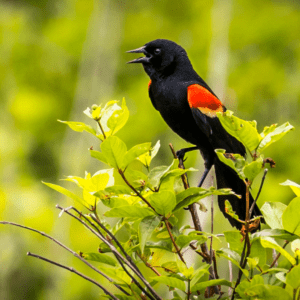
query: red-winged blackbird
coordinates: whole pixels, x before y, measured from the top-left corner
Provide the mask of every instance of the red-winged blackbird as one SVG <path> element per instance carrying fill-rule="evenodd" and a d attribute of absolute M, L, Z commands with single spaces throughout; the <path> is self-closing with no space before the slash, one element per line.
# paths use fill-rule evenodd
<path fill-rule="evenodd" d="M 241 224 L 225 213 L 225 199 L 229 200 L 234 210 L 242 221 L 245 219 L 246 209 L 246 202 L 245 198 L 246 188 L 244 183 L 232 169 L 221 162 L 215 154 L 214 149 L 225 149 L 227 153 L 237 153 L 244 156 L 246 155 L 245 147 L 236 139 L 225 131 L 215 113 L 227 111 L 225 107 L 211 89 L 204 81 L 194 70 L 185 50 L 180 46 L 174 42 L 163 39 L 157 39 L 146 44 L 142 47 L 127 52 L 134 53 L 143 53 L 145 56 L 135 59 L 128 63 L 142 63 L 145 71 L 150 78 L 148 88 L 151 101 L 156 110 L 158 110 L 165 121 L 174 132 L 191 144 L 195 145 L 195 147 L 185 148 L 177 152 L 179 157 L 183 158 L 186 152 L 199 149 L 204 160 L 205 169 L 198 186 L 202 185 L 209 171 L 214 164 L 215 168 L 216 178 L 218 188 L 230 188 L 237 194 L 243 197 L 240 199 L 233 195 L 229 196 L 218 196 L 218 200 L 219 206 L 224 215 L 229 221 L 231 225 L 241 229 Z M 253 216 L 258 216 L 262 214 L 256 205 L 253 211 Z M 250 207 L 253 202 L 253 198 L 250 194 Z"/>

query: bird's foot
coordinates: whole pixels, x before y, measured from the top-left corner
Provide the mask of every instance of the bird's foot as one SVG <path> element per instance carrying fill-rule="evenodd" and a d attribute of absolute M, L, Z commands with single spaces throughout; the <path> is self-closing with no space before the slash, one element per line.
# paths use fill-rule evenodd
<path fill-rule="evenodd" d="M 184 157 L 186 152 L 185 149 L 181 149 L 181 150 L 176 151 L 176 155 L 178 159 L 184 161 Z"/>

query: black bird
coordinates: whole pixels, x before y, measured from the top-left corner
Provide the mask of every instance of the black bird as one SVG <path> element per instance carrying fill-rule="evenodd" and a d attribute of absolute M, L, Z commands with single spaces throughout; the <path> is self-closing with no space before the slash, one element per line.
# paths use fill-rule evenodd
<path fill-rule="evenodd" d="M 240 223 L 225 213 L 225 199 L 229 200 L 234 210 L 241 220 L 245 220 L 246 208 L 246 200 L 245 198 L 246 188 L 244 183 L 232 169 L 220 161 L 214 151 L 216 149 L 225 149 L 227 153 L 237 153 L 243 156 L 247 154 L 244 146 L 224 129 L 215 113 L 227 111 L 225 107 L 212 90 L 194 70 L 185 50 L 177 44 L 169 40 L 161 39 L 157 39 L 146 44 L 142 47 L 127 52 L 134 53 L 143 53 L 145 56 L 135 59 L 128 63 L 141 63 L 151 80 L 148 85 L 149 95 L 153 105 L 160 113 L 163 118 L 170 128 L 182 138 L 195 146 L 188 148 L 184 148 L 177 152 L 178 156 L 183 159 L 186 152 L 199 149 L 204 161 L 205 170 L 202 176 L 198 186 L 202 185 L 209 171 L 214 164 L 215 168 L 216 178 L 218 188 L 230 188 L 237 194 L 243 197 L 240 199 L 233 195 L 229 196 L 218 196 L 218 202 L 220 209 L 231 224 L 241 230 L 241 223 Z M 262 215 L 256 204 L 251 217 Z M 254 200 L 250 194 L 250 207 Z"/>

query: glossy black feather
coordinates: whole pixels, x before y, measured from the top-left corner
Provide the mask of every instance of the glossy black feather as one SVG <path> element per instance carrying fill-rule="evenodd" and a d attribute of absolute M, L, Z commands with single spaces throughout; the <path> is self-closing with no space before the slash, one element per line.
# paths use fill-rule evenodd
<path fill-rule="evenodd" d="M 188 57 L 186 52 L 182 47 L 171 41 L 159 39 L 148 43 L 143 47 L 143 51 L 146 56 L 143 66 L 151 80 L 151 84 L 149 88 L 149 95 L 154 107 L 158 110 L 165 121 L 173 131 L 188 142 L 198 147 L 204 160 L 205 168 L 210 169 L 214 164 L 215 168 L 217 185 L 218 188 L 230 188 L 242 196 L 241 200 L 234 196 L 218 196 L 218 200 L 219 206 L 224 215 L 232 225 L 240 229 L 242 225 L 225 213 L 224 201 L 228 199 L 236 212 L 240 219 L 244 220 L 246 212 L 245 195 L 245 184 L 231 168 L 219 161 L 214 151 L 216 149 L 224 149 L 229 153 L 237 153 L 245 156 L 246 152 L 244 146 L 237 140 L 233 137 L 222 127 L 218 118 L 209 116 L 201 112 L 199 109 L 190 107 L 188 101 L 188 87 L 194 84 L 200 85 L 217 97 L 210 88 L 204 81 L 194 70 Z M 259 208 L 256 206 L 253 213 L 254 216 L 261 215 Z M 253 202 L 253 199 L 250 195 L 250 206 Z"/>

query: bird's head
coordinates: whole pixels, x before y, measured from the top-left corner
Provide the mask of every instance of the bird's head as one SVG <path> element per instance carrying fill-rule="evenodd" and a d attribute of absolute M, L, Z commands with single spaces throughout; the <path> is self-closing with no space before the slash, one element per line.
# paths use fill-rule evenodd
<path fill-rule="evenodd" d="M 143 53 L 145 56 L 138 58 L 128 62 L 129 63 L 142 63 L 144 68 L 146 72 L 151 78 L 156 75 L 167 75 L 171 73 L 175 70 L 177 64 L 183 57 L 187 59 L 187 55 L 184 49 L 180 46 L 174 42 L 169 40 L 163 39 L 158 39 L 148 43 L 141 47 L 133 50 L 127 51 L 129 53 Z"/>

